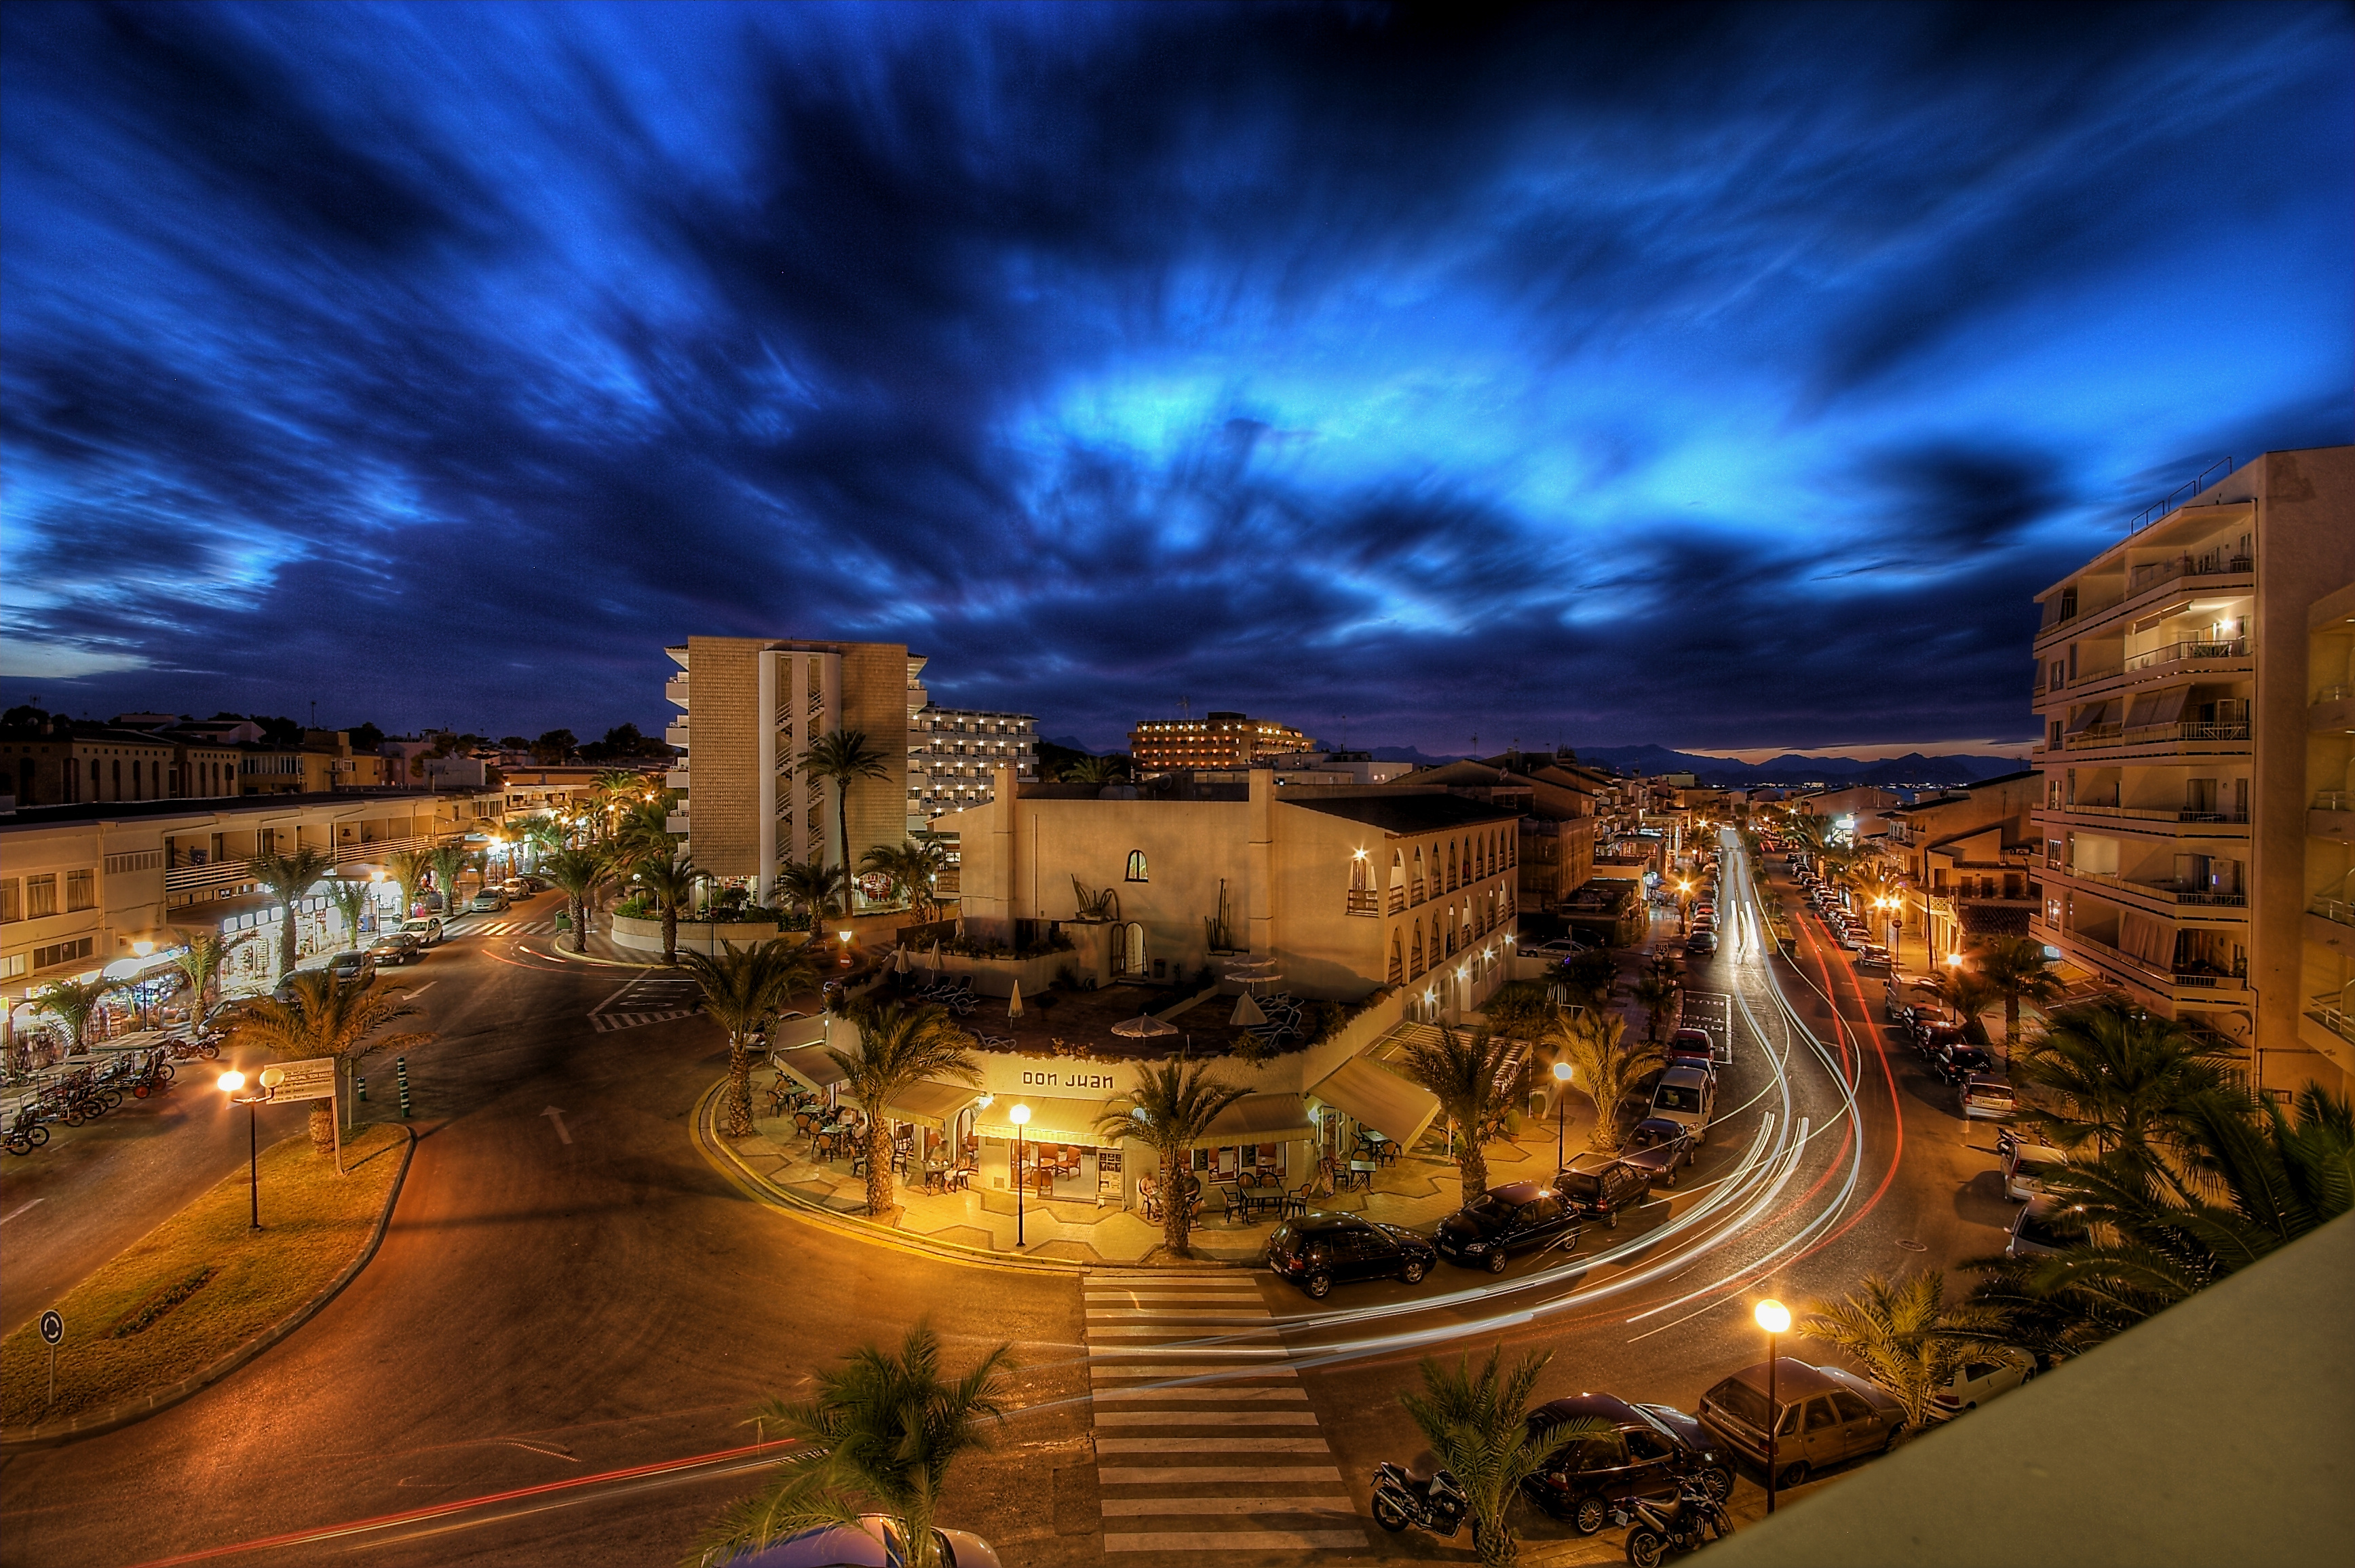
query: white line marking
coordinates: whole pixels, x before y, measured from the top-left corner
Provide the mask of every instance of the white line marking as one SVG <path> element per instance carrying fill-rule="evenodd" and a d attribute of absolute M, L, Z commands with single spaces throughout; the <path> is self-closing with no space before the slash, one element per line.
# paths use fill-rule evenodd
<path fill-rule="evenodd" d="M 1216 1387 L 1194 1389 L 1123 1389 L 1094 1391 L 1092 1397 L 1097 1403 L 1167 1400 L 1203 1403 L 1305 1402 L 1307 1396 L 1305 1388 L 1293 1386 L 1264 1388 Z"/>
<path fill-rule="evenodd" d="M 1301 1531 L 1170 1532 L 1106 1533 L 1103 1547 L 1108 1552 L 1155 1552 L 1205 1551 L 1228 1552 L 1305 1550 L 1332 1547 L 1366 1547 L 1368 1540 L 1361 1531 Z"/>
<path fill-rule="evenodd" d="M 1329 1445 L 1321 1436 L 1314 1437 L 1231 1437 L 1216 1440 L 1219 1453 L 1245 1453 L 1330 1454 Z M 1094 1445 L 1099 1453 L 1203 1453 L 1205 1440 L 1199 1436 L 1174 1438 L 1137 1438 L 1099 1437 Z"/>
<path fill-rule="evenodd" d="M 1336 1513 L 1354 1517 L 1354 1503 L 1348 1496 L 1304 1498 L 1226 1498 L 1105 1499 L 1101 1507 L 1105 1517 L 1144 1517 L 1189 1515 L 1232 1516 L 1292 1513 Z"/>
<path fill-rule="evenodd" d="M 540 1114 L 550 1119 L 559 1138 L 563 1144 L 569 1146 L 572 1140 L 563 1122 L 564 1113 L 557 1107 L 549 1106 Z"/>
<path fill-rule="evenodd" d="M 1147 1410 L 1144 1411 L 1098 1411 L 1093 1418 L 1098 1426 L 1312 1426 L 1317 1424 L 1314 1411 L 1247 1411 L 1225 1412 Z"/>
<path fill-rule="evenodd" d="M 36 1197 L 9 1212 L 5 1217 L 0 1217 L 0 1224 L 4 1224 L 9 1221 L 20 1216 L 32 1207 L 44 1200 L 43 1197 Z"/>
<path fill-rule="evenodd" d="M 1309 1481 L 1339 1483 L 1342 1477 L 1336 1467 L 1325 1466 L 1273 1467 L 1231 1467 L 1225 1466 L 1174 1467 L 1155 1466 L 1128 1467 L 1114 1467 L 1099 1469 L 1101 1482 L 1106 1485 L 1161 1485 L 1199 1483 L 1251 1483 L 1288 1484 Z"/>

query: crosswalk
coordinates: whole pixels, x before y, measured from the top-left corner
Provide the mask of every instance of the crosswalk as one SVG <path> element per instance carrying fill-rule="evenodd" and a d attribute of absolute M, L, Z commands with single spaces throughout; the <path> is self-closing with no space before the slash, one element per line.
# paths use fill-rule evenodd
<path fill-rule="evenodd" d="M 596 1032 L 612 1032 L 691 1017 L 697 1009 L 701 989 L 694 979 L 670 976 L 634 978 L 592 1008 L 588 1016 Z"/>
<path fill-rule="evenodd" d="M 516 934 L 551 934 L 556 929 L 554 919 L 533 921 L 497 920 L 479 921 L 464 919 L 444 927 L 443 935 L 449 937 L 474 935 L 496 936 Z"/>
<path fill-rule="evenodd" d="M 1125 1563 L 1204 1562 L 1204 1554 L 1309 1552 L 1369 1545 L 1355 1509 L 1257 1282 L 1248 1275 L 1112 1270 L 1087 1273 L 1082 1292 L 1105 1554 Z"/>
<path fill-rule="evenodd" d="M 595 1032 L 612 1032 L 696 1016 L 694 1008 L 648 1012 L 617 1013 L 601 1012 L 590 1014 L 590 1020 Z"/>

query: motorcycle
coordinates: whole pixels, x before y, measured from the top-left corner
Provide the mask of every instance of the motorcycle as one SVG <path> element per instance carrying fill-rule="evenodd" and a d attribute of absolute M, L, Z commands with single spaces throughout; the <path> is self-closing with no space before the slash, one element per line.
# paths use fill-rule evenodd
<path fill-rule="evenodd" d="M 1681 1481 L 1675 1501 L 1666 1504 L 1641 1499 L 1629 1499 L 1614 1507 L 1613 1522 L 1630 1526 L 1625 1552 L 1631 1568 L 1657 1568 L 1671 1550 L 1688 1552 L 1732 1533 L 1733 1526 L 1724 1504 L 1696 1477 Z"/>
<path fill-rule="evenodd" d="M 1416 1480 L 1403 1467 L 1385 1461 L 1377 1467 L 1371 1505 L 1374 1519 L 1385 1529 L 1396 1533 L 1411 1524 L 1437 1535 L 1452 1539 L 1459 1531 L 1468 1509 L 1468 1497 L 1455 1477 L 1446 1469 L 1439 1469 L 1428 1482 Z M 1476 1542 L 1479 1527 L 1475 1526 Z"/>

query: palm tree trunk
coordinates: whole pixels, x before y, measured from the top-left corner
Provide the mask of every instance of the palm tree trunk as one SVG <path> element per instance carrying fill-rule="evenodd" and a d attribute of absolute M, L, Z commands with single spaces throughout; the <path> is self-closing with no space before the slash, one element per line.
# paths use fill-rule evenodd
<path fill-rule="evenodd" d="M 1459 1151 L 1456 1157 L 1462 1186 L 1462 1201 L 1467 1205 L 1487 1190 L 1487 1170 L 1484 1154 L 1474 1134 L 1459 1126 Z"/>
<path fill-rule="evenodd" d="M 847 804 L 848 779 L 837 780 L 837 813 L 842 849 L 844 913 L 847 916 L 853 910 L 852 869 L 847 827 Z"/>
<path fill-rule="evenodd" d="M 677 966 L 677 939 L 678 910 L 675 901 L 666 900 L 663 912 L 663 925 L 665 957 L 666 965 Z"/>
<path fill-rule="evenodd" d="M 731 1037 L 730 1043 L 730 1067 L 726 1105 L 727 1114 L 726 1135 L 732 1137 L 749 1136 L 753 1132 L 751 1093 L 751 1054 L 743 1039 Z"/>
<path fill-rule="evenodd" d="M 311 1103 L 307 1130 L 314 1155 L 323 1157 L 331 1155 L 336 1146 L 335 1113 L 332 1101 L 314 1101 Z"/>
<path fill-rule="evenodd" d="M 868 1170 L 866 1176 L 868 1217 L 881 1219 L 894 1208 L 890 1163 L 891 1147 L 888 1124 L 875 1107 L 870 1108 L 868 1124 Z"/>
<path fill-rule="evenodd" d="M 1173 1255 L 1182 1257 L 1188 1255 L 1190 1212 L 1184 1170 L 1178 1156 L 1172 1154 L 1163 1157 L 1163 1193 L 1165 1247 Z"/>
<path fill-rule="evenodd" d="M 571 949 L 578 954 L 585 951 L 587 900 L 577 896 L 571 899 Z"/>
<path fill-rule="evenodd" d="M 293 973 L 297 962 L 297 948 L 295 924 L 295 911 L 293 901 L 290 899 L 282 901 L 282 916 L 280 938 L 281 958 L 281 977 Z"/>

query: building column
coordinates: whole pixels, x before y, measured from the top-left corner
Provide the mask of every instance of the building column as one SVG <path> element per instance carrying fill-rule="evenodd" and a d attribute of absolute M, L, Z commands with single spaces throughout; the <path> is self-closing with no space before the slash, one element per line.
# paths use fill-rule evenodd
<path fill-rule="evenodd" d="M 1249 869 L 1250 885 L 1247 894 L 1249 951 L 1254 958 L 1274 957 L 1273 940 L 1274 912 L 1273 905 L 1273 806 L 1274 803 L 1274 774 L 1273 769 L 1253 767 L 1250 770 L 1246 863 Z"/>
<path fill-rule="evenodd" d="M 778 673 L 780 661 L 791 656 L 764 648 L 756 654 L 755 859 L 754 901 L 766 906 L 775 891 L 778 854 L 776 827 L 779 746 Z M 690 738 L 693 722 L 690 706 Z"/>

